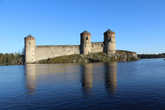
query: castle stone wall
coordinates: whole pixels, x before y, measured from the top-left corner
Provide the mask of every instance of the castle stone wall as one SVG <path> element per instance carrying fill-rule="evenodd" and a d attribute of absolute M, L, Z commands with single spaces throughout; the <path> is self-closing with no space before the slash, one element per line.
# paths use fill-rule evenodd
<path fill-rule="evenodd" d="M 91 53 L 94 53 L 103 52 L 103 42 L 96 42 L 92 43 Z"/>
<path fill-rule="evenodd" d="M 53 58 L 61 56 L 70 55 L 76 54 L 80 54 L 80 46 L 78 45 L 64 45 L 50 46 L 51 45 L 46 46 L 40 45 L 42 46 L 38 45 L 40 46 L 36 46 L 36 54 L 35 52 L 36 57 L 36 61 L 42 60 L 50 58 Z M 97 43 L 92 43 L 91 49 L 91 53 L 103 52 L 103 42 L 95 42 Z"/>
<path fill-rule="evenodd" d="M 61 46 L 36 46 L 36 61 L 42 60 L 45 59 L 57 57 L 66 55 L 79 54 L 80 54 L 80 46 L 78 45 L 63 45 L 65 46 L 59 45 Z"/>

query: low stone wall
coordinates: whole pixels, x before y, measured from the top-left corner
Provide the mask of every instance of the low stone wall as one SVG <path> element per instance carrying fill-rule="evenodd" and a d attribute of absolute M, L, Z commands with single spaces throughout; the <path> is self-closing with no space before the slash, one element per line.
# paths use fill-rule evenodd
<path fill-rule="evenodd" d="M 96 53 L 103 52 L 103 42 L 94 42 L 96 43 L 92 43 L 91 53 Z"/>
<path fill-rule="evenodd" d="M 36 61 L 45 60 L 43 59 L 53 58 L 66 55 L 80 54 L 80 46 L 76 45 L 67 45 L 61 46 L 62 45 L 58 46 L 36 46 L 36 51 L 35 55 Z"/>

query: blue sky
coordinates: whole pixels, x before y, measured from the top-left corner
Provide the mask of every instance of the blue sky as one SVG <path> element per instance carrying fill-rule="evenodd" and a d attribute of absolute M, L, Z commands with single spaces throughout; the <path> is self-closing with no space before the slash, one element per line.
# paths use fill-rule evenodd
<path fill-rule="evenodd" d="M 24 46 L 24 37 L 29 34 L 33 35 L 36 39 L 37 45 L 44 45 L 75 44 L 79 44 L 80 34 L 82 31 L 87 30 L 92 33 L 92 42 L 103 41 L 103 32 L 107 30 L 107 29 L 111 29 L 116 32 L 117 49 L 131 50 L 140 53 L 152 53 L 165 52 L 165 0 L 0 0 L 0 52 L 21 52 Z"/>

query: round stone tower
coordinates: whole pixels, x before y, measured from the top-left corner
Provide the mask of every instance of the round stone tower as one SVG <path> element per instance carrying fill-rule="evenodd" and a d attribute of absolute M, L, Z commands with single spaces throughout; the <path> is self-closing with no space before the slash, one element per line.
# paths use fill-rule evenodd
<path fill-rule="evenodd" d="M 24 50 L 25 54 L 25 61 L 26 65 L 28 63 L 34 63 L 36 61 L 35 58 L 35 53 L 36 45 L 35 38 L 33 36 L 29 35 L 26 37 L 25 37 L 24 41 L 25 39 L 25 49 L 24 47 L 25 51 Z"/>
<path fill-rule="evenodd" d="M 114 32 L 110 30 L 106 30 L 108 31 L 104 32 L 104 53 L 109 54 L 107 55 L 114 54 L 116 53 L 116 43 L 115 36 L 115 32 Z"/>
<path fill-rule="evenodd" d="M 86 55 L 90 53 L 91 51 L 91 34 L 87 31 L 85 31 L 80 34 L 81 38 L 80 38 L 81 40 L 80 43 L 81 41 L 80 46 L 80 53 Z"/>

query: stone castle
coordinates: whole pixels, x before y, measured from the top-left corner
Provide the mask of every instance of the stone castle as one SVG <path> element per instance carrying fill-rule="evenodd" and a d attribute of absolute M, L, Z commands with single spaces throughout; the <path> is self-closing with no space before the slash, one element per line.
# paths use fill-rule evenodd
<path fill-rule="evenodd" d="M 36 43 L 35 38 L 30 35 L 26 37 L 25 38 L 25 63 L 34 63 L 38 61 L 56 57 L 68 55 L 79 54 L 87 55 L 91 53 L 95 53 L 102 52 L 106 53 L 107 55 L 114 54 L 115 54 L 116 50 L 116 43 L 115 36 L 115 32 L 114 32 L 110 30 L 106 30 L 108 31 L 104 32 L 104 42 L 91 42 L 91 34 L 87 31 L 82 32 L 80 35 L 80 45 L 53 45 L 55 46 L 49 45 L 36 45 Z"/>

